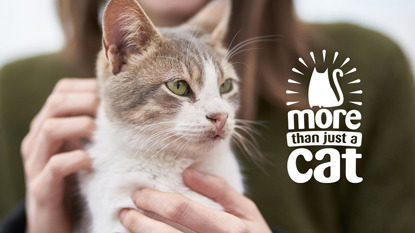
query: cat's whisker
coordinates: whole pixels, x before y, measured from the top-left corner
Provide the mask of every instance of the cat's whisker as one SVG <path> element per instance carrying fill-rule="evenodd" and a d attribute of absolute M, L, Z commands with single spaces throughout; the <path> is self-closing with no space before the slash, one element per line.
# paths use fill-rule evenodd
<path fill-rule="evenodd" d="M 145 140 L 143 144 L 145 145 L 152 141 L 154 142 L 155 140 L 156 139 L 160 137 L 161 136 L 166 136 L 172 133 L 173 133 L 175 132 L 171 129 L 166 129 L 158 131 L 150 136 Z"/>
<path fill-rule="evenodd" d="M 165 122 L 152 123 L 150 124 L 142 123 L 142 125 L 138 125 L 135 127 L 137 130 L 141 130 L 137 133 L 145 132 L 148 129 L 154 129 L 155 126 L 165 125 L 174 124 L 177 122 L 175 121 L 163 121 Z"/>
<path fill-rule="evenodd" d="M 266 125 L 262 122 L 247 122 L 239 121 L 235 121 L 235 125 L 238 126 L 242 127 L 246 127 L 254 129 L 254 127 L 266 127 Z"/>
<path fill-rule="evenodd" d="M 209 47 L 207 49 L 203 50 L 197 54 L 197 55 L 193 57 L 192 62 L 195 62 L 195 59 L 199 57 L 204 57 L 202 55 L 207 53 L 209 50 L 213 50 L 213 48 Z"/>
<path fill-rule="evenodd" d="M 196 37 L 199 33 L 199 32 L 198 30 L 196 34 L 194 34 L 194 33 L 196 29 L 199 24 L 199 22 L 198 22 L 194 25 L 191 35 L 192 35 L 191 39 L 188 43 L 187 50 L 185 56 L 186 54 L 186 62 L 189 63 L 189 56 L 187 56 L 191 53 L 189 53 L 191 45 L 193 44 Z"/>
<path fill-rule="evenodd" d="M 256 140 L 256 138 L 251 134 L 254 134 L 258 136 L 261 136 L 260 132 L 257 130 L 250 127 L 237 126 L 236 124 L 235 129 L 236 130 L 240 130 L 244 133 L 250 136 L 255 142 Z"/>
<path fill-rule="evenodd" d="M 236 52 L 252 44 L 262 42 L 274 42 L 277 40 L 273 39 L 257 39 L 259 40 L 255 40 L 246 42 L 238 47 L 239 48 L 235 48 L 228 52 L 226 58 L 225 56 L 225 61 L 229 61 L 231 57 L 233 57 Z"/>
<path fill-rule="evenodd" d="M 175 130 L 171 129 L 166 129 L 168 130 L 164 130 L 162 134 L 159 134 L 157 138 L 152 138 L 154 139 L 149 141 L 153 143 L 147 145 L 143 144 L 142 148 L 148 147 L 147 148 L 143 153 L 144 154 L 149 156 L 149 158 L 143 163 L 144 165 L 149 161 L 150 161 L 161 152 L 169 145 L 174 142 L 180 139 L 180 137 L 176 139 L 175 139 L 166 145 L 162 148 L 150 154 L 153 150 L 157 145 L 162 145 L 164 144 L 170 139 L 178 136 Z"/>
<path fill-rule="evenodd" d="M 245 66 L 245 67 L 249 67 L 248 66 L 246 63 L 242 62 L 232 62 L 231 65 L 232 66 L 239 64 L 241 64 Z M 221 68 L 222 68 L 222 67 L 221 66 Z"/>
<path fill-rule="evenodd" d="M 243 47 L 250 43 L 261 42 L 261 40 L 267 40 L 267 39 L 279 37 L 278 35 L 266 35 L 264 36 L 260 36 L 247 39 L 243 41 L 242 41 L 232 48 L 229 52 L 230 53 L 235 50 L 240 49 L 238 48 Z M 272 39 L 272 41 L 276 41 L 276 39 Z"/>
<path fill-rule="evenodd" d="M 170 145 L 175 142 L 181 139 L 187 135 L 183 135 L 179 137 L 170 142 L 157 151 L 156 154 L 160 153 L 162 151 Z"/>
<path fill-rule="evenodd" d="M 175 137 L 179 137 L 173 141 L 177 141 L 178 139 L 182 139 L 184 137 L 188 136 L 188 134 L 180 134 L 184 132 L 177 129 L 172 129 L 170 133 L 170 134 L 174 134 L 167 137 L 163 138 L 163 141 L 166 141 L 171 138 L 177 136 Z M 164 132 L 161 134 L 163 135 L 166 133 Z M 164 149 L 163 147 L 161 150 Z M 171 143 L 170 141 L 169 145 Z"/>
<path fill-rule="evenodd" d="M 254 121 L 237 119 L 235 121 L 236 123 L 234 127 L 235 127 L 235 131 L 239 130 L 243 132 L 249 139 L 248 140 L 252 141 L 254 145 L 259 145 L 259 144 L 256 137 L 254 135 L 259 136 L 257 137 L 262 137 L 262 135 L 259 130 L 255 128 L 255 126 L 259 126 L 263 127 L 265 126 L 263 122 Z"/>
<path fill-rule="evenodd" d="M 165 125 L 163 126 L 171 124 L 173 125 L 177 123 L 177 121 L 164 121 L 162 122 L 147 124 L 144 123 L 141 125 L 136 126 L 137 129 L 143 129 L 152 128 L 152 129 L 156 126 Z"/>
<path fill-rule="evenodd" d="M 144 154 L 148 155 L 149 151 L 150 153 L 152 149 L 155 145 L 159 144 L 162 144 L 169 139 L 175 136 L 174 132 L 170 132 L 170 136 L 158 139 L 153 141 L 154 142 L 145 152 L 144 150 Z M 158 150 L 158 151 L 153 153 L 149 155 L 148 159 L 144 161 L 143 166 L 145 166 L 146 165 L 148 161 L 150 161 L 161 152 L 163 148 L 164 149 L 164 146 L 162 149 Z"/>
<path fill-rule="evenodd" d="M 230 60 L 235 56 L 239 54 L 244 52 L 256 50 L 260 50 L 262 48 L 249 48 L 245 49 L 242 49 L 236 52 L 229 57 L 228 60 Z"/>
<path fill-rule="evenodd" d="M 250 126 L 252 125 L 256 125 L 264 127 L 266 127 L 266 121 L 256 121 L 241 119 L 235 119 L 235 122 L 238 124 L 246 125 Z"/>
<path fill-rule="evenodd" d="M 274 42 L 278 40 L 276 39 L 270 39 L 273 37 L 277 37 L 277 35 L 271 35 L 267 36 L 264 36 L 256 37 L 249 39 L 243 41 L 239 43 L 234 47 L 230 50 L 227 51 L 225 55 L 220 64 L 221 69 L 222 67 L 225 63 L 230 61 L 231 58 L 235 56 L 238 50 L 242 50 L 241 49 L 254 43 L 265 42 Z"/>
<path fill-rule="evenodd" d="M 259 143 L 254 135 L 263 136 L 259 132 L 254 126 L 258 126 L 265 127 L 264 122 L 259 121 L 255 121 L 240 119 L 235 119 L 234 132 L 232 135 L 232 139 L 235 143 L 241 150 L 244 155 L 256 164 L 259 168 L 263 168 L 263 164 L 269 162 L 267 158 L 263 156 L 260 152 L 258 148 Z M 240 130 L 244 135 L 237 131 Z"/>
<path fill-rule="evenodd" d="M 174 158 L 175 161 L 178 157 L 179 157 L 181 152 L 184 151 L 185 148 L 189 142 L 192 142 L 189 140 L 185 140 L 185 142 L 183 142 L 181 147 L 177 152 Z"/>
<path fill-rule="evenodd" d="M 242 30 L 239 30 L 234 36 L 231 41 L 226 50 L 227 51 L 229 51 L 232 46 L 232 45 L 234 41 L 238 35 Z"/>
<path fill-rule="evenodd" d="M 268 159 L 261 154 L 257 147 L 258 146 L 254 144 L 246 138 L 239 134 L 236 131 L 231 139 L 240 149 L 242 153 L 249 161 L 253 162 L 256 166 L 262 170 L 265 170 L 264 167 L 265 164 L 269 164 L 270 163 L 269 159 Z"/>
<path fill-rule="evenodd" d="M 168 130 L 164 132 L 163 133 L 158 135 L 159 138 L 151 138 L 153 139 L 148 141 L 153 143 L 148 145 L 147 146 L 144 142 L 143 145 L 147 147 L 147 148 L 144 153 L 145 154 L 146 154 L 152 150 L 156 145 L 165 143 L 168 140 L 178 135 L 173 131 L 171 130 Z"/>
<path fill-rule="evenodd" d="M 170 131 L 172 130 L 163 130 L 165 131 L 161 131 L 149 137 L 143 142 L 143 146 L 145 146 L 151 142 L 153 142 L 153 144 L 159 140 L 160 140 L 164 137 L 169 136 L 175 133 Z M 151 150 L 151 146 L 150 148 L 149 146 L 147 150 Z"/>
<path fill-rule="evenodd" d="M 228 56 L 229 55 L 236 51 L 253 43 L 264 42 L 274 42 L 278 40 L 276 39 L 271 39 L 269 38 L 274 38 L 278 36 L 279 35 L 270 35 L 266 36 L 260 36 L 251 38 L 243 41 L 239 43 L 230 50 L 225 54 L 225 61 L 227 61 L 230 59 L 226 59 Z"/>

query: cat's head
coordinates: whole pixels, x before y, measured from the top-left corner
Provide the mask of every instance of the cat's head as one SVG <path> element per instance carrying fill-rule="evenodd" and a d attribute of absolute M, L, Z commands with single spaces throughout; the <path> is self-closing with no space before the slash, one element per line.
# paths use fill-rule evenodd
<path fill-rule="evenodd" d="M 176 149 L 185 147 L 194 150 L 208 150 L 220 141 L 229 137 L 233 133 L 235 122 L 235 114 L 239 104 L 238 79 L 235 71 L 226 58 L 226 51 L 221 45 L 226 33 L 229 15 L 229 3 L 225 0 L 215 0 L 210 2 L 196 15 L 183 25 L 173 28 L 155 28 L 143 10 L 135 0 L 111 0 L 104 11 L 103 20 L 103 49 L 99 56 L 97 72 L 100 84 L 100 93 L 106 114 L 110 120 L 134 129 L 139 133 L 148 135 L 150 141 L 175 147 Z"/>

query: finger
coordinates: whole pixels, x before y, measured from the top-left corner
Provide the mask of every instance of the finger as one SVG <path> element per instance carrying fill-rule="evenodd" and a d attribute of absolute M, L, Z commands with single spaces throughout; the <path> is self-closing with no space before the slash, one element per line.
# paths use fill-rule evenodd
<path fill-rule="evenodd" d="M 135 210 L 129 209 L 125 209 L 120 212 L 120 218 L 121 222 L 127 230 L 133 233 L 149 233 L 156 232 L 163 233 L 161 232 L 172 233 L 178 233 L 181 232 L 166 224 L 150 218 Z"/>
<path fill-rule="evenodd" d="M 56 93 L 49 96 L 44 106 L 39 114 L 35 118 L 31 124 L 31 131 L 36 133 L 42 124 L 45 119 L 53 117 L 59 117 L 77 115 L 95 115 L 97 108 L 99 104 L 99 100 L 98 96 L 94 93 L 90 92 L 91 93 L 86 92 L 84 93 Z"/>
<path fill-rule="evenodd" d="M 57 83 L 54 88 L 53 92 L 93 92 L 97 91 L 98 87 L 97 80 L 94 78 L 61 78 Z"/>
<path fill-rule="evenodd" d="M 205 174 L 199 172 L 193 169 L 189 168 L 183 172 L 183 178 L 186 185 L 193 190 L 211 199 L 220 204 L 224 207 L 225 211 L 234 215 L 245 219 L 249 219 L 256 218 L 261 215 L 254 202 L 239 193 L 223 179 L 219 177 Z"/>
<path fill-rule="evenodd" d="M 95 78 L 89 78 L 85 79 L 77 78 L 64 78 L 60 80 L 59 80 L 57 84 L 55 86 L 53 92 L 52 90 L 52 94 L 58 93 L 62 94 L 63 93 L 83 93 L 81 92 L 96 94 L 97 92 L 98 86 L 97 82 Z M 36 115 L 31 123 L 31 129 L 35 123 L 43 112 L 43 107 L 41 112 L 40 112 Z"/>
<path fill-rule="evenodd" d="M 133 200 L 136 206 L 140 209 L 155 213 L 167 219 L 191 229 L 198 232 L 230 232 L 229 229 L 239 229 L 240 221 L 235 217 L 225 212 L 214 210 L 193 201 L 181 195 L 172 193 L 167 193 L 150 189 L 141 189 L 143 190 L 136 191 L 133 196 Z"/>
<path fill-rule="evenodd" d="M 99 103 L 99 98 L 94 94 L 86 93 L 79 94 L 59 95 L 54 95 L 49 98 L 45 106 L 36 118 L 32 121 L 31 125 L 31 129 L 28 135 L 24 139 L 22 146 L 22 155 L 27 156 L 28 152 L 27 152 L 33 145 L 35 143 L 41 128 L 46 119 L 53 117 L 57 117 L 69 115 L 95 115 L 95 113 Z"/>
<path fill-rule="evenodd" d="M 32 191 L 36 198 L 39 204 L 50 206 L 51 205 L 61 205 L 61 199 L 63 196 L 64 178 L 69 175 L 74 173 L 80 170 L 87 170 L 91 168 L 91 160 L 89 156 L 85 151 L 81 150 L 74 150 L 76 151 L 67 152 L 59 154 L 52 156 L 45 167 L 37 178 Z"/>
<path fill-rule="evenodd" d="M 90 138 L 95 128 L 95 123 L 92 117 L 80 116 L 79 117 L 59 118 L 50 118 L 46 121 L 44 123 L 39 133 L 35 139 L 34 145 L 32 150 L 27 152 L 28 155 L 25 159 L 25 164 L 30 174 L 33 175 L 42 170 L 51 155 L 57 153 L 63 144 L 63 141 L 81 138 Z"/>

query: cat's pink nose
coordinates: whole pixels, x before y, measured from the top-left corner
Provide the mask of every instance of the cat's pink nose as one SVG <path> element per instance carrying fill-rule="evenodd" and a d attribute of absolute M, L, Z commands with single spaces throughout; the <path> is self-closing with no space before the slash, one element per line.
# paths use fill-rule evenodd
<path fill-rule="evenodd" d="M 221 132 L 225 124 L 228 117 L 228 114 L 226 113 L 215 113 L 217 114 L 207 115 L 206 114 L 206 118 L 209 120 L 213 123 L 214 123 L 216 129 L 216 133 L 218 136 Z"/>

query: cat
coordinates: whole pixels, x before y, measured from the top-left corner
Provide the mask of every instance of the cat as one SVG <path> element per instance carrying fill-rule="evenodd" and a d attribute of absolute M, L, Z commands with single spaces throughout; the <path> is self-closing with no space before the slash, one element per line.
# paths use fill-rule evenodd
<path fill-rule="evenodd" d="M 96 122 L 97 126 L 91 144 L 87 150 L 93 159 L 93 170 L 81 172 L 78 176 L 81 194 L 86 204 L 86 208 L 79 232 L 128 232 L 119 222 L 119 211 L 124 208 L 136 208 L 130 197 L 135 190 L 146 187 L 166 192 L 178 193 L 211 208 L 222 210 L 223 208 L 212 200 L 191 190 L 184 184 L 181 176 L 183 171 L 188 167 L 224 178 L 238 193 L 243 193 L 243 183 L 238 163 L 231 149 L 231 138 L 237 121 L 235 115 L 239 105 L 239 80 L 235 70 L 228 60 L 222 42 L 227 32 L 230 10 L 230 2 L 225 0 L 212 0 L 198 13 L 182 25 L 172 28 L 155 28 L 150 20 L 138 3 L 134 0 L 110 0 L 106 6 L 103 16 L 103 50 L 98 54 L 97 73 L 101 102 L 98 110 Z M 191 230 L 150 213 L 145 213 L 154 218 L 167 223 L 185 232 L 192 232 Z"/>
<path fill-rule="evenodd" d="M 310 109 L 314 106 L 323 107 L 336 107 L 341 105 L 344 101 L 344 96 L 338 81 L 338 77 L 343 77 L 343 71 L 339 69 L 335 69 L 332 74 L 332 77 L 329 77 L 329 70 L 327 69 L 322 73 L 318 72 L 314 67 L 310 81 L 308 90 L 308 94 Z M 331 78 L 335 84 L 336 90 L 339 96 L 339 101 L 337 98 L 335 93 L 330 84 L 329 78 Z"/>

